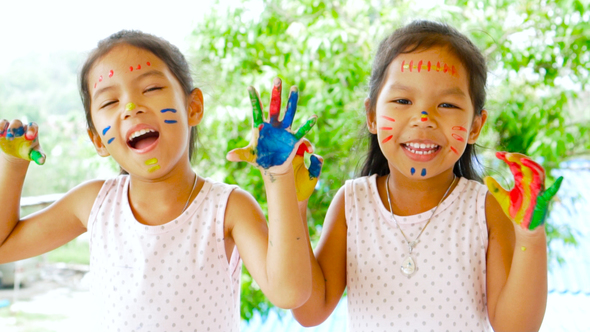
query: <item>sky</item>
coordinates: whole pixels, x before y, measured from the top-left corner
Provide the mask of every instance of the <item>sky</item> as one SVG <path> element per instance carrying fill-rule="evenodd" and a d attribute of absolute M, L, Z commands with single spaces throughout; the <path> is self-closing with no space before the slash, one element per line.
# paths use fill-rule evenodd
<path fill-rule="evenodd" d="M 99 1 L 77 0 L 24 1 L 18 0 L 6 1 L 2 0 L 0 15 L 0 71 L 5 70 L 13 60 L 29 53 L 50 53 L 61 50 L 69 50 L 79 52 L 87 52 L 94 48 L 98 41 L 122 29 L 137 29 L 162 37 L 178 47 L 184 52 L 189 48 L 185 40 L 199 20 L 211 9 L 212 0 L 172 0 L 158 1 L 148 0 L 140 2 L 121 0 L 103 0 Z M 227 5 L 231 5 L 232 1 L 222 0 Z"/>

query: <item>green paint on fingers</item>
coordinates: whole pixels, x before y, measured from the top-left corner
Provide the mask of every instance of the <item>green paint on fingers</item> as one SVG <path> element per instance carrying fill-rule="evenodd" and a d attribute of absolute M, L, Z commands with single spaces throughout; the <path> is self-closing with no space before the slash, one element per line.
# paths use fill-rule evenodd
<path fill-rule="evenodd" d="M 253 114 L 253 127 L 257 127 L 263 123 L 263 113 L 260 102 L 259 97 L 256 91 L 253 87 L 249 87 L 248 90 L 250 98 L 252 104 Z"/>
<path fill-rule="evenodd" d="M 306 123 L 300 127 L 295 135 L 295 136 L 298 140 L 305 136 L 317 122 L 317 116 L 313 115 L 310 119 L 308 119 Z"/>

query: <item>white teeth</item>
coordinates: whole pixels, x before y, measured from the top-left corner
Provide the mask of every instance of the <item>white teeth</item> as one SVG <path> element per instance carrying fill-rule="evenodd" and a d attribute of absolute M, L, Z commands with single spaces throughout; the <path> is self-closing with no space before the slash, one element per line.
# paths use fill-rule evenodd
<path fill-rule="evenodd" d="M 150 132 L 155 132 L 154 130 L 150 129 L 142 129 L 140 130 L 135 132 L 130 135 L 129 139 L 130 141 L 137 137 L 138 137 Z"/>
<path fill-rule="evenodd" d="M 431 154 L 437 151 L 438 145 L 434 144 L 415 143 L 411 142 L 412 143 L 407 143 L 405 144 L 405 148 L 411 152 L 420 155 L 424 155 Z M 418 149 L 430 149 L 426 151 L 422 150 L 415 150 Z"/>

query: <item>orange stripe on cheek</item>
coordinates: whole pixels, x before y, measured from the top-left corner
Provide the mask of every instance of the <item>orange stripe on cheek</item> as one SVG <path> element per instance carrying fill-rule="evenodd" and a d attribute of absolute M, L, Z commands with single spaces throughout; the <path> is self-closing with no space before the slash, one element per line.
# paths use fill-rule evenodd
<path fill-rule="evenodd" d="M 459 135 L 455 134 L 450 135 L 455 139 L 461 142 L 464 142 L 465 140 L 464 138 Z"/>

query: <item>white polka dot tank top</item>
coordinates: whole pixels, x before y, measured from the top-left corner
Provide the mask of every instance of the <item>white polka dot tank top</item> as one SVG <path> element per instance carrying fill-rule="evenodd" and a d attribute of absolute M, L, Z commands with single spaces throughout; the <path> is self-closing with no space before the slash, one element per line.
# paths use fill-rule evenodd
<path fill-rule="evenodd" d="M 224 236 L 224 221 L 226 204 L 230 193 L 235 187 L 206 179 L 201 191 L 181 216 L 160 226 L 147 226 L 140 223 L 133 216 L 128 199 L 129 176 L 120 176 L 105 182 L 96 199 L 89 218 L 91 290 L 97 301 L 99 331 L 111 332 L 202 331 L 239 331 L 240 315 L 240 285 L 241 261 L 238 253 L 235 249 L 229 263 L 225 253 Z M 158 204 L 158 199 L 154 196 L 154 204 Z"/>
<path fill-rule="evenodd" d="M 487 188 L 482 184 L 462 178 L 451 194 L 443 201 L 420 238 L 412 253 L 416 271 L 409 277 L 401 271 L 402 262 L 409 256 L 409 249 L 401 233 L 382 202 L 377 191 L 376 175 L 346 181 L 345 187 L 345 204 L 347 227 L 347 288 L 349 331 L 454 331 L 490 331 L 486 303 L 486 268 L 487 230 L 485 216 L 485 200 Z M 410 242 L 414 240 L 425 225 L 434 209 L 416 215 L 395 217 Z"/>

